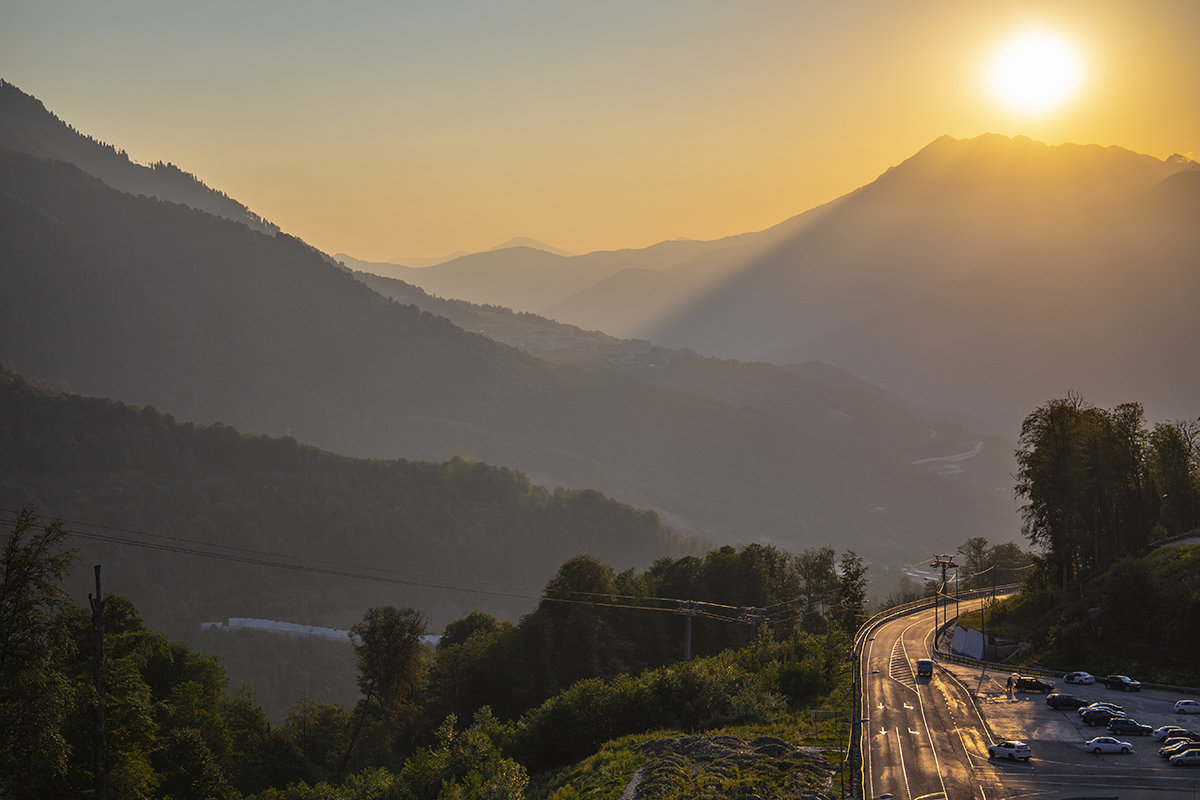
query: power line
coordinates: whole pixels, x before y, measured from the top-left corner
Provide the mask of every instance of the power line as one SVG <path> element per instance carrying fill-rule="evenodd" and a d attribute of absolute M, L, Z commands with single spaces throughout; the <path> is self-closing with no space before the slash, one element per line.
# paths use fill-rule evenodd
<path fill-rule="evenodd" d="M 89 527 L 117 533 L 99 533 L 60 526 L 66 536 L 79 539 L 223 561 L 343 578 L 367 580 L 439 590 L 488 595 L 509 598 L 631 610 L 653 611 L 674 613 L 677 609 L 557 597 L 546 594 L 536 595 L 467 586 L 457 586 L 447 582 L 434 583 L 427 580 L 416 580 L 388 568 L 351 566 L 274 552 L 214 543 L 74 520 L 57 519 L 47 515 L 35 514 L 38 519 Z M 567 594 L 610 597 L 645 602 L 691 603 L 696 605 L 729 610 L 745 610 L 741 607 L 702 601 L 686 601 L 673 598 L 648 597 L 568 590 L 561 590 Z M 698 609 L 697 614 L 719 621 L 735 622 L 739 619 Z M 11 525 L 17 522 L 16 518 L 0 519 L 0 524 Z M 12 509 L 0 508 L 0 513 L 20 514 Z M 141 541 L 130 536 L 142 536 L 156 541 Z M 216 548 L 216 551 L 201 548 Z"/>

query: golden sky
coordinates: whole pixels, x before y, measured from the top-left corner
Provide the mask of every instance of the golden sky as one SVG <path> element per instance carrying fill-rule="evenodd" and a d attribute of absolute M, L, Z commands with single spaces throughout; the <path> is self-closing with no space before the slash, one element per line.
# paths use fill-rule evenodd
<path fill-rule="evenodd" d="M 382 261 L 481 250 L 522 235 L 574 252 L 642 246 L 677 237 L 707 239 L 764 228 L 862 185 L 944 133 L 964 139 L 986 132 L 1125 147 L 1155 156 L 1200 152 L 1199 2 L 1195 0 L 1069 0 L 1062 2 L 723 0 L 542 0 L 319 3 L 293 0 L 138 0 L 114 3 L 0 0 L 0 75 L 81 131 L 125 150 L 138 162 L 171 161 L 326 252 Z M 1007 111 L 988 93 L 984 70 L 1002 43 L 1030 28 L 1048 29 L 1074 44 L 1085 66 L 1082 88 L 1067 104 L 1036 118 Z"/>

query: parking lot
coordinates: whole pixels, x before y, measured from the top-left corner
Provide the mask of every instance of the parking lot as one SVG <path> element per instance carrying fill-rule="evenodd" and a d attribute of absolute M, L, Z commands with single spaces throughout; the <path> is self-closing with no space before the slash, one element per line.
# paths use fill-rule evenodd
<path fill-rule="evenodd" d="M 1013 784 L 1035 786 L 1049 797 L 1098 796 L 1128 798 L 1190 797 L 1200 784 L 1200 767 L 1173 767 L 1157 753 L 1161 744 L 1151 736 L 1110 734 L 1105 725 L 1087 726 L 1073 709 L 1055 710 L 1046 705 L 1046 693 L 1009 692 L 1005 685 L 1011 673 L 980 670 L 942 661 L 938 664 L 947 678 L 961 682 L 972 693 L 995 740 L 1016 739 L 1030 744 L 1033 758 L 1029 764 L 1008 765 L 986 759 L 986 753 L 977 763 L 1003 772 L 1006 786 Z M 1153 728 L 1169 724 L 1200 731 L 1200 715 L 1179 715 L 1174 712 L 1174 702 L 1187 695 L 1147 689 L 1133 693 L 1106 688 L 1102 682 L 1091 685 L 1066 684 L 1060 676 L 1050 679 L 1058 692 L 1069 693 L 1092 702 L 1103 701 L 1119 704 L 1128 717 Z M 1084 741 L 1108 734 L 1134 745 L 1130 754 L 1096 754 L 1082 750 Z"/>

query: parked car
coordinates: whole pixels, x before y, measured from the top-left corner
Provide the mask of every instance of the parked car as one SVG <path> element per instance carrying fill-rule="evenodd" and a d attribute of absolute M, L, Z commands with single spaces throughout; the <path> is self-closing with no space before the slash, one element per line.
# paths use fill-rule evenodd
<path fill-rule="evenodd" d="M 1153 731 L 1151 726 L 1141 724 L 1132 719 L 1119 717 L 1113 717 L 1108 721 L 1107 726 L 1110 731 L 1117 734 L 1130 735 L 1128 734 L 1143 735 L 1150 735 Z"/>
<path fill-rule="evenodd" d="M 1104 708 L 1122 716 L 1125 716 L 1123 706 L 1104 701 L 1096 701 L 1089 704 L 1087 707 L 1092 708 Z"/>
<path fill-rule="evenodd" d="M 1200 742 L 1189 740 L 1166 745 L 1160 748 L 1159 752 L 1163 757 L 1168 759 L 1180 753 L 1187 751 L 1200 751 Z"/>
<path fill-rule="evenodd" d="M 1052 692 L 1055 687 L 1053 683 L 1035 677 L 1027 676 L 1017 676 L 1014 681 L 1014 687 L 1016 691 L 1023 692 Z"/>
<path fill-rule="evenodd" d="M 1064 681 L 1068 683 L 1084 685 L 1090 685 L 1095 683 L 1095 677 L 1089 673 L 1081 671 L 1069 672 L 1064 677 Z"/>
<path fill-rule="evenodd" d="M 1106 725 L 1111 719 L 1115 718 L 1124 717 L 1124 712 L 1115 712 L 1106 708 L 1086 707 L 1078 710 L 1082 721 L 1089 726 L 1100 725 Z"/>
<path fill-rule="evenodd" d="M 1172 747 L 1176 745 L 1189 743 L 1195 741 L 1191 738 L 1186 736 L 1171 735 L 1162 740 L 1160 750 L 1166 748 Z"/>
<path fill-rule="evenodd" d="M 1065 708 L 1072 709 L 1078 709 L 1089 705 L 1088 701 L 1073 695 L 1062 693 L 1049 693 L 1046 698 L 1046 704 L 1052 708 L 1057 709 Z"/>
<path fill-rule="evenodd" d="M 1106 676 L 1104 680 L 1106 686 L 1111 689 L 1121 689 L 1128 692 L 1133 691 L 1139 691 L 1141 687 L 1141 682 L 1134 680 L 1128 676 L 1116 674 Z"/>
<path fill-rule="evenodd" d="M 1174 709 L 1177 714 L 1200 714 L 1200 701 L 1192 699 L 1180 699 L 1175 704 Z"/>
<path fill-rule="evenodd" d="M 1087 741 L 1083 745 L 1083 749 L 1096 753 L 1128 753 L 1132 751 L 1133 747 L 1131 743 L 1122 741 L 1110 736 L 1100 736 Z"/>
<path fill-rule="evenodd" d="M 1171 764 L 1175 766 L 1200 765 L 1200 750 L 1195 749 L 1191 750 L 1186 750 L 1172 756 L 1168 759 Z"/>
<path fill-rule="evenodd" d="M 1163 725 L 1153 731 L 1152 735 L 1154 739 L 1162 741 L 1173 736 L 1188 734 L 1187 730 L 1175 725 Z"/>
<path fill-rule="evenodd" d="M 988 758 L 998 758 L 1005 757 L 1011 760 L 1029 760 L 1031 756 L 1031 749 L 1028 744 L 1018 741 L 1002 741 L 988 746 Z"/>

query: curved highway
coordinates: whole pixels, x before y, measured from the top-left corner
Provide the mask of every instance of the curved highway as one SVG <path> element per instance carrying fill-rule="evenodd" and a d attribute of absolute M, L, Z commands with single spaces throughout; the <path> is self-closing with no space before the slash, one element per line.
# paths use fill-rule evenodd
<path fill-rule="evenodd" d="M 983 715 L 965 686 L 936 666 L 933 678 L 916 678 L 915 665 L 917 658 L 931 658 L 934 612 L 931 608 L 880 624 L 864 643 L 860 661 L 863 717 L 861 725 L 864 797 L 877 798 L 889 794 L 900 800 L 978 798 L 993 800 L 1004 795 L 994 769 L 980 769 L 979 761 L 991 740 Z"/>
<path fill-rule="evenodd" d="M 1005 686 L 1007 674 L 936 661 L 932 678 L 916 678 L 916 660 L 932 657 L 934 609 L 926 609 L 879 624 L 863 643 L 859 663 L 862 697 L 861 740 L 863 797 L 903 800 L 1000 800 L 1007 798 L 1114 800 L 1171 800 L 1200 797 L 1200 768 L 1172 768 L 1157 753 L 1159 743 L 1148 737 L 1119 737 L 1134 744 L 1132 754 L 1097 755 L 1082 750 L 1082 742 L 1108 731 L 1085 726 L 1075 712 L 1048 709 L 1042 694 L 1010 693 Z M 1171 722 L 1197 728 L 1195 718 L 1178 718 L 1173 711 L 1174 694 L 1147 690 L 1131 695 L 1102 686 L 1066 686 L 1056 679 L 1059 689 L 1092 700 L 1112 700 L 1124 706 L 1129 716 L 1153 727 Z M 987 758 L 988 744 L 1008 738 L 1029 742 L 1034 755 L 1028 763 Z"/>

